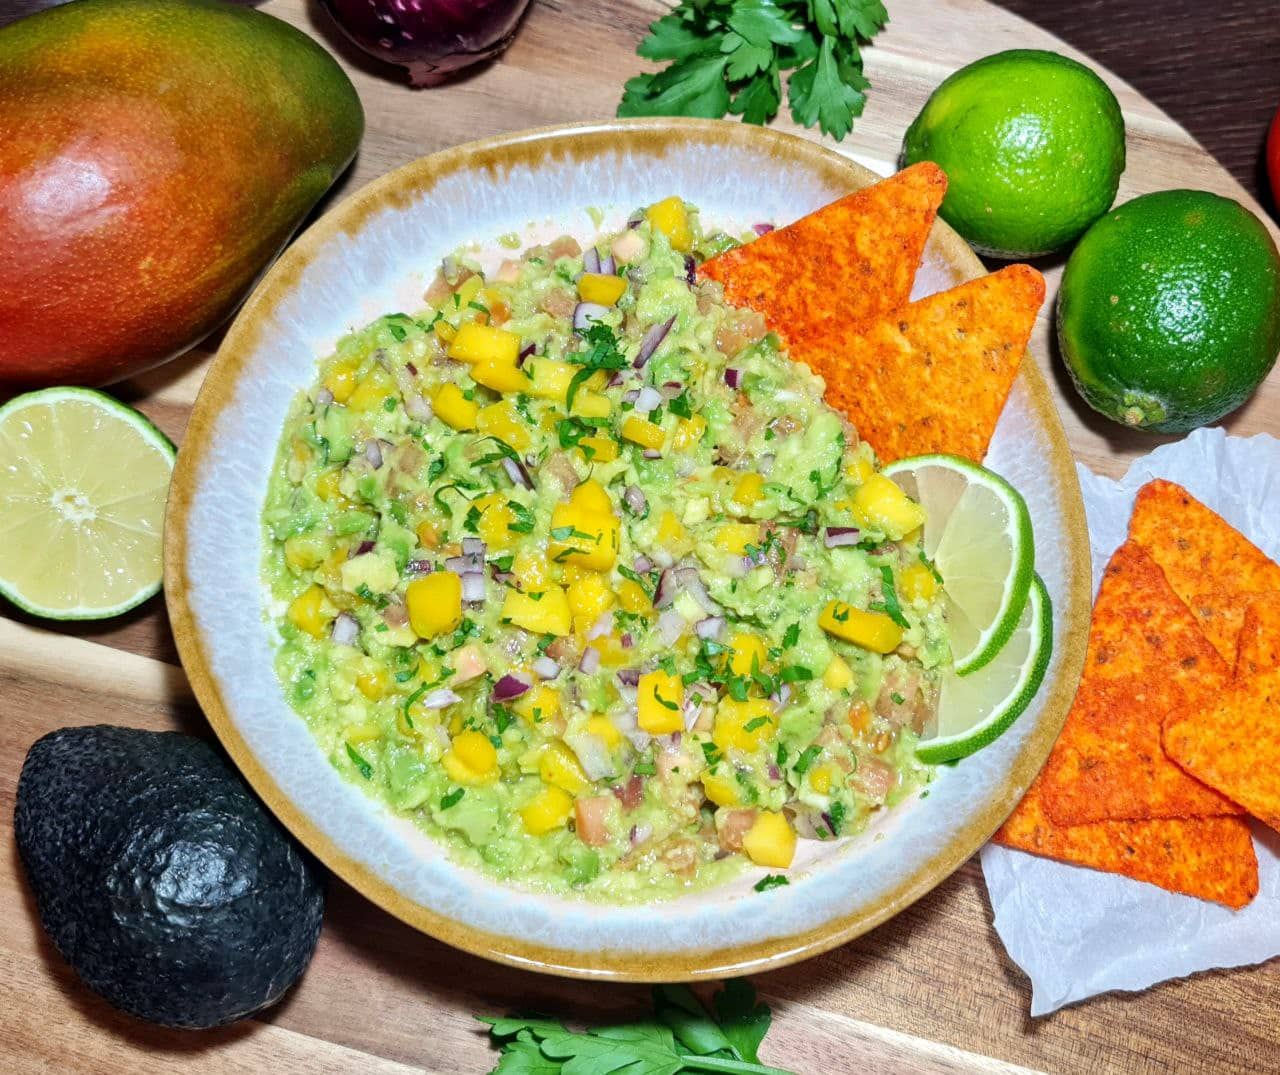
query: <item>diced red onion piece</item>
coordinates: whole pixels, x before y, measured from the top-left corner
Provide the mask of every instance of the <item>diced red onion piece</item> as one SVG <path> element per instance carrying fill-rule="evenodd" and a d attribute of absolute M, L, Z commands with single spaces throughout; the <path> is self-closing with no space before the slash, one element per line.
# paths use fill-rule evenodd
<path fill-rule="evenodd" d="M 485 556 L 487 551 L 486 543 L 483 540 L 476 537 L 464 537 L 461 543 L 461 547 L 463 555 L 469 557 L 479 557 L 482 561 Z"/>
<path fill-rule="evenodd" d="M 638 393 L 634 403 L 634 408 L 638 413 L 647 414 L 663 403 L 663 397 L 659 391 L 652 387 L 645 385 Z"/>
<path fill-rule="evenodd" d="M 646 556 L 642 554 L 636 556 L 633 562 L 633 570 L 639 574 L 646 574 L 653 569 L 653 562 Z M 624 492 L 623 497 L 627 501 L 627 492 Z"/>
<path fill-rule="evenodd" d="M 426 559 L 410 559 L 405 566 L 405 574 L 413 576 L 418 576 L 431 573 L 433 569 L 432 563 Z"/>
<path fill-rule="evenodd" d="M 757 236 L 762 236 L 775 230 L 775 225 L 768 223 L 757 223 L 753 225 L 753 230 Z"/>
<path fill-rule="evenodd" d="M 612 630 L 614 617 L 612 612 L 605 612 L 596 620 L 586 634 L 586 640 L 590 641 L 608 634 Z"/>
<path fill-rule="evenodd" d="M 637 687 L 642 673 L 639 668 L 626 668 L 618 671 L 616 677 L 621 684 L 631 687 Z"/>
<path fill-rule="evenodd" d="M 552 658 L 544 655 L 540 657 L 533 663 L 532 668 L 535 673 L 543 680 L 551 680 L 557 678 L 561 670 L 560 665 Z"/>
<path fill-rule="evenodd" d="M 642 339 L 640 348 L 633 363 L 633 368 L 642 368 L 651 358 L 673 327 L 676 318 L 674 315 L 665 322 L 653 326 L 647 331 Z"/>
<path fill-rule="evenodd" d="M 655 598 L 655 605 L 660 608 L 670 605 L 680 592 L 688 592 L 710 617 L 723 615 L 723 610 L 709 595 L 697 569 L 690 566 L 682 566 L 665 571 L 660 579 Z"/>
<path fill-rule="evenodd" d="M 601 265 L 599 255 L 597 250 L 594 246 L 590 246 L 584 253 L 583 257 L 584 271 L 588 273 L 597 274 L 601 272 Z"/>
<path fill-rule="evenodd" d="M 649 508 L 649 503 L 639 485 L 628 485 L 626 489 L 622 489 L 622 503 L 627 505 L 627 511 L 642 517 Z M 649 567 L 643 568 L 636 567 L 636 571 L 646 571 L 654 565 L 649 563 Z M 637 563 L 644 557 L 636 557 Z"/>
<path fill-rule="evenodd" d="M 645 824 L 637 824 L 632 826 L 629 835 L 629 841 L 632 847 L 637 847 L 645 842 L 651 837 L 653 830 L 651 825 Z"/>
<path fill-rule="evenodd" d="M 574 753 L 588 779 L 595 781 L 615 775 L 615 768 L 608 747 L 600 737 L 589 732 L 564 736 L 565 742 Z"/>
<path fill-rule="evenodd" d="M 861 531 L 855 527 L 826 527 L 824 535 L 824 543 L 826 547 L 830 548 L 857 545 L 861 538 Z"/>
<path fill-rule="evenodd" d="M 372 551 L 375 547 L 375 542 L 367 539 L 360 542 L 351 558 L 362 555 Z"/>
<path fill-rule="evenodd" d="M 779 706 L 785 706 L 790 699 L 792 692 L 790 684 L 784 683 L 770 696 L 770 700 Z"/>
<path fill-rule="evenodd" d="M 730 367 L 725 369 L 723 376 L 726 385 L 732 389 L 739 389 L 741 382 L 741 372 L 739 369 Z"/>
<path fill-rule="evenodd" d="M 578 666 L 580 671 L 589 675 L 594 673 L 599 669 L 601 658 L 601 654 L 599 650 L 592 646 L 588 646 L 584 648 Z"/>
<path fill-rule="evenodd" d="M 630 216 L 626 223 L 627 229 L 635 229 L 645 220 L 645 213 L 638 211 Z"/>
<path fill-rule="evenodd" d="M 624 377 L 623 373 L 620 371 L 615 371 L 611 376 L 607 383 L 607 387 L 618 387 L 623 383 Z"/>
<path fill-rule="evenodd" d="M 418 376 L 418 370 L 414 363 L 406 361 L 404 369 L 413 377 Z"/>
<path fill-rule="evenodd" d="M 460 576 L 483 569 L 483 560 L 472 556 L 459 555 L 446 559 L 444 567 L 447 571 Z"/>
<path fill-rule="evenodd" d="M 767 769 L 767 773 L 770 780 L 774 782 L 779 782 L 783 778 L 779 767 L 775 764 L 771 763 Z"/>
<path fill-rule="evenodd" d="M 517 356 L 516 366 L 521 367 L 527 358 L 532 356 L 537 353 L 537 345 L 531 342 L 524 345 Z"/>
<path fill-rule="evenodd" d="M 461 696 L 451 689 L 445 688 L 439 688 L 426 694 L 417 703 L 422 709 L 442 709 L 461 701 Z"/>
<path fill-rule="evenodd" d="M 611 253 L 600 261 L 599 273 L 606 275 L 617 275 L 617 270 L 616 259 L 612 253 Z"/>
<path fill-rule="evenodd" d="M 573 327 L 576 333 L 586 334 L 593 322 L 604 320 L 608 313 L 608 308 L 598 303 L 580 302 L 575 308 L 573 316 Z"/>
<path fill-rule="evenodd" d="M 349 613 L 345 611 L 339 613 L 331 628 L 331 640 L 338 645 L 354 645 L 358 638 L 360 630 L 359 621 Z"/>
<path fill-rule="evenodd" d="M 726 625 L 723 617 L 712 616 L 700 621 L 695 625 L 695 631 L 698 637 L 705 640 L 718 640 L 721 636 Z"/>
<path fill-rule="evenodd" d="M 640 389 L 630 389 L 623 393 L 623 401 L 634 405 L 639 397 L 640 393 Z"/>
<path fill-rule="evenodd" d="M 625 632 L 620 636 L 619 643 L 622 649 L 631 649 L 634 644 L 634 639 L 630 632 Z"/>
<path fill-rule="evenodd" d="M 661 452 L 656 449 L 645 449 L 642 454 L 645 459 L 651 460 L 660 459 L 661 457 Z"/>
<path fill-rule="evenodd" d="M 364 450 L 364 455 L 366 459 L 375 470 L 379 469 L 383 464 L 383 457 L 380 445 L 376 439 L 371 439 L 366 444 Z"/>
<path fill-rule="evenodd" d="M 329 407 L 334 401 L 334 397 L 331 391 L 326 388 L 321 388 L 317 393 L 314 404 L 318 407 Z"/>
<path fill-rule="evenodd" d="M 416 392 L 412 392 L 405 395 L 405 410 L 409 417 L 420 422 L 430 421 L 434 414 L 431 404 L 424 398 Z"/>
<path fill-rule="evenodd" d="M 697 264 L 693 256 L 686 254 L 684 258 L 685 278 L 690 287 L 696 283 L 696 272 Z"/>
<path fill-rule="evenodd" d="M 494 701 L 503 702 L 519 697 L 528 691 L 532 685 L 528 680 L 517 674 L 506 674 L 499 679 L 493 688 L 492 697 Z"/>
<path fill-rule="evenodd" d="M 480 572 L 469 572 L 462 575 L 461 582 L 462 599 L 466 602 L 475 604 L 485 600 L 486 594 L 485 575 Z"/>
<path fill-rule="evenodd" d="M 669 400 L 677 398 L 683 392 L 683 385 L 677 381 L 668 381 L 663 384 L 659 390 L 665 400 Z"/>
<path fill-rule="evenodd" d="M 532 478 L 524 464 L 518 460 L 505 456 L 501 460 L 504 470 L 513 484 L 526 489 L 534 489 L 534 484 Z"/>

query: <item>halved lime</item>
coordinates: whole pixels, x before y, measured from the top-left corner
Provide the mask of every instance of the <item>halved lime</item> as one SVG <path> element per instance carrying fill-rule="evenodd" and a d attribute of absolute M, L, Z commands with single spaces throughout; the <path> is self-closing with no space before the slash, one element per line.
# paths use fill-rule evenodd
<path fill-rule="evenodd" d="M 28 612 L 55 620 L 100 619 L 124 612 L 156 593 L 161 586 L 163 514 L 175 453 L 174 446 L 146 417 L 98 391 L 60 386 L 18 396 L 0 408 L 0 594 Z"/>
<path fill-rule="evenodd" d="M 1034 543 L 1029 513 L 1021 495 L 1003 478 L 966 460 L 948 455 L 928 455 L 898 461 L 884 468 L 884 473 L 923 505 L 927 514 L 923 538 L 924 553 L 933 561 L 942 578 L 948 601 L 948 629 L 955 671 L 961 676 L 973 673 L 991 661 L 1011 637 L 1026 604 L 1034 570 Z"/>
<path fill-rule="evenodd" d="M 951 673 L 942 682 L 935 728 L 930 737 L 919 742 L 916 756 L 931 765 L 966 757 L 992 742 L 1007 729 L 1030 704 L 1043 680 L 1052 651 L 1052 610 L 1047 590 L 1038 576 L 1034 576 L 1029 596 L 1013 635 L 992 661 L 976 673 L 964 676 Z"/>

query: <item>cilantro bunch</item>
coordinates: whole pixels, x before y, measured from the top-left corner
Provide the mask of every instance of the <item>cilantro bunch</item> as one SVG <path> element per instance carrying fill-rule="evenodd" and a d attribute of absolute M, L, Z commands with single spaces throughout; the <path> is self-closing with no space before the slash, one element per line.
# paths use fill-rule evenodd
<path fill-rule="evenodd" d="M 677 1075 L 682 1072 L 720 1072 L 732 1075 L 791 1075 L 786 1071 L 759 1063 L 758 1049 L 770 1026 L 771 1014 L 767 1006 L 758 1002 L 753 987 L 743 979 L 731 980 L 713 998 L 714 1013 L 708 1011 L 686 986 L 659 986 L 654 989 L 655 1017 L 634 1023 L 579 1032 L 570 1031 L 557 1021 L 533 1018 L 482 1018 L 502 1053 L 493 1075 Z"/>
<path fill-rule="evenodd" d="M 636 52 L 646 59 L 671 62 L 660 73 L 640 75 L 626 82 L 618 116 L 673 115 L 719 118 L 731 113 L 750 123 L 763 124 L 773 119 L 782 103 L 782 73 L 788 72 L 787 95 L 793 120 L 808 128 L 817 123 L 823 132 L 840 141 L 852 129 L 854 118 L 862 114 L 869 84 L 863 73 L 861 50 L 889 20 L 882 0 L 681 0 L 670 13 L 653 22 Z"/>

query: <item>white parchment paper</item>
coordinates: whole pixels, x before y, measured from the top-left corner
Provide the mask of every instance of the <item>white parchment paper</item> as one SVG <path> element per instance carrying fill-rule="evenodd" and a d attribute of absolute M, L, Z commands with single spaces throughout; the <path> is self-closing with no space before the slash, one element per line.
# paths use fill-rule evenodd
<path fill-rule="evenodd" d="M 1140 990 L 1161 981 L 1207 969 L 1260 963 L 1280 953 L 1280 835 L 1255 821 L 1254 842 L 1259 861 L 1260 895 L 1239 912 L 1116 875 L 1064 864 L 995 845 L 985 846 L 980 857 L 993 908 L 995 928 L 1011 957 L 1031 979 L 1031 1016 L 1045 1015 L 1061 1007 L 1104 992 Z M 1120 481 L 1098 476 L 1082 466 L 1078 468 L 1091 539 L 1095 591 L 1108 559 L 1125 538 L 1133 502 L 1141 485 L 1158 476 L 1178 483 L 1226 519 L 1272 557 L 1280 558 L 1280 440 L 1264 434 L 1247 439 L 1228 437 L 1219 429 L 1204 429 L 1137 460 Z"/>

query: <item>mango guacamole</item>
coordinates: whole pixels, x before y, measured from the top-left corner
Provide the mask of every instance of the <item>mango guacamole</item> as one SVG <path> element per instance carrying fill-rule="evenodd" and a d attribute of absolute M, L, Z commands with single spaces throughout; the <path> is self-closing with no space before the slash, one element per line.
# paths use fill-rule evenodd
<path fill-rule="evenodd" d="M 266 582 L 280 639 L 276 668 L 288 698 L 339 770 L 445 845 L 458 860 L 523 885 L 620 902 L 665 898 L 754 866 L 779 875 L 794 864 L 798 841 L 843 838 L 930 779 L 913 748 L 936 708 L 939 679 L 950 663 L 938 576 L 919 546 L 924 510 L 878 471 L 872 451 L 822 400 L 823 381 L 786 357 L 758 314 L 724 304 L 721 284 L 695 279 L 696 265 L 738 241 L 702 228 L 696 210 L 670 197 L 584 249 L 570 236 L 529 248 L 488 274 L 464 255 L 447 257 L 417 313 L 391 313 L 343 339 L 296 402 L 284 428 L 264 510 Z"/>

